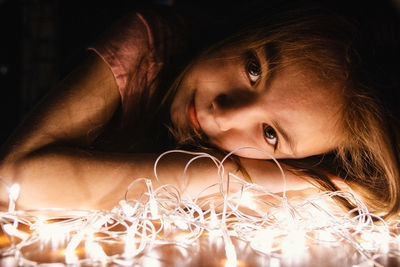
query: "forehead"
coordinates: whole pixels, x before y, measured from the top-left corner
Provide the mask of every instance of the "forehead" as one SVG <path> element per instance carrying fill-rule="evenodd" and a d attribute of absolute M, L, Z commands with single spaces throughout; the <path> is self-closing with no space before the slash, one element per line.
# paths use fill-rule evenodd
<path fill-rule="evenodd" d="M 275 75 L 270 83 L 266 83 L 262 98 L 263 106 L 267 107 L 266 111 L 271 118 L 279 123 L 293 138 L 295 142 L 295 156 L 300 157 L 324 153 L 335 148 L 341 140 L 340 113 L 344 101 L 343 92 L 338 82 L 328 82 L 321 79 L 314 73 L 298 66 L 288 66 Z"/>
<path fill-rule="evenodd" d="M 273 90 L 273 96 L 280 97 L 291 96 L 286 98 L 295 104 L 299 101 L 304 104 L 311 104 L 318 103 L 326 107 L 330 107 L 343 102 L 343 96 L 342 87 L 339 81 L 323 79 L 312 70 L 308 70 L 300 66 L 287 66 L 281 70 L 272 77 L 269 86 L 266 82 L 265 89 L 267 94 L 270 86 L 280 90 Z"/>

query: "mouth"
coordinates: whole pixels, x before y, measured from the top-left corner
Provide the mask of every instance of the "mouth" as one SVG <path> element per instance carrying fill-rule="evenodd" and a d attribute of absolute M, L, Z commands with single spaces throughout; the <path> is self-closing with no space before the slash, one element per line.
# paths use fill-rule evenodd
<path fill-rule="evenodd" d="M 197 118 L 197 114 L 195 104 L 194 94 L 192 98 L 192 99 L 188 106 L 188 115 L 191 126 L 196 130 L 199 131 L 201 130 L 201 127 L 199 122 Z"/>

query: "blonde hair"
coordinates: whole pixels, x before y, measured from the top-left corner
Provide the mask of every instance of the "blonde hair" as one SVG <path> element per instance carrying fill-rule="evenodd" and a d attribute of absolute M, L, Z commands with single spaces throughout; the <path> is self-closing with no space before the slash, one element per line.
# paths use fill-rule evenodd
<path fill-rule="evenodd" d="M 400 208 L 400 194 L 399 171 L 400 166 L 399 157 L 400 156 L 399 149 L 400 140 L 399 131 L 400 127 L 398 120 L 392 116 L 385 108 L 383 104 L 371 93 L 371 89 L 361 85 L 353 87 L 353 90 L 349 90 L 343 111 L 343 120 L 342 122 L 346 136 L 345 141 L 336 151 L 337 157 L 342 166 L 342 176 L 362 196 L 370 208 L 388 217 L 399 212 Z"/>
<path fill-rule="evenodd" d="M 387 111 L 377 96 L 378 91 L 364 84 L 359 74 L 360 58 L 355 48 L 358 37 L 357 27 L 346 19 L 327 10 L 319 8 L 290 10 L 255 20 L 236 34 L 224 39 L 200 54 L 194 61 L 203 60 L 208 57 L 218 56 L 221 51 L 234 53 L 254 48 L 265 47 L 268 61 L 272 67 L 271 73 L 278 72 L 288 65 L 297 65 L 302 67 L 321 81 L 341 86 L 344 97 L 340 125 L 343 135 L 342 141 L 337 148 L 329 153 L 304 159 L 281 160 L 292 171 L 324 190 L 340 190 L 332 181 L 332 176 L 341 178 L 364 199 L 372 210 L 388 217 L 399 212 L 400 208 L 399 157 L 400 134 L 398 121 Z M 200 134 L 194 133 L 190 135 L 171 129 L 180 144 L 190 144 L 203 147 L 210 147 Z M 191 66 L 190 64 L 175 82 L 171 90 L 175 90 Z M 345 206 L 351 209 L 352 205 L 343 199 L 337 199 Z"/>

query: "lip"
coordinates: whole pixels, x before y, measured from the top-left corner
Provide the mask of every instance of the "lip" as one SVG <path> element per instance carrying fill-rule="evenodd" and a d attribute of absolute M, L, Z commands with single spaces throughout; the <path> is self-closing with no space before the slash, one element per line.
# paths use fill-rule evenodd
<path fill-rule="evenodd" d="M 197 118 L 197 114 L 195 105 L 195 101 L 194 94 L 192 98 L 192 99 L 188 106 L 188 115 L 190 123 L 193 128 L 198 131 L 201 130 L 201 127 L 199 122 Z"/>

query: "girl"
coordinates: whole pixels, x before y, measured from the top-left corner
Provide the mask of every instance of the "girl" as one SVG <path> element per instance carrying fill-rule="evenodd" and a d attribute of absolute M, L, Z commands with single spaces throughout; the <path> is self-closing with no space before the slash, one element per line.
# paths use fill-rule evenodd
<path fill-rule="evenodd" d="M 301 191 L 315 185 L 323 190 L 338 190 L 348 186 L 362 196 L 372 210 L 386 216 L 399 212 L 399 126 L 378 100 L 375 89 L 364 84 L 360 74 L 360 63 L 356 50 L 357 32 L 355 26 L 343 18 L 321 8 L 288 10 L 256 18 L 225 38 L 201 49 L 197 43 L 185 42 L 188 37 L 182 17 L 160 11 L 146 11 L 135 13 L 121 21 L 90 48 L 91 53 L 87 60 L 50 93 L 16 132 L 3 149 L 0 174 L 10 182 L 21 184 L 22 193 L 18 203 L 23 208 L 36 208 L 46 206 L 85 208 L 110 208 L 116 204 L 133 178 L 144 177 L 153 178 L 153 163 L 158 154 L 166 149 L 181 147 L 207 151 L 217 156 L 243 146 L 255 147 L 271 153 L 284 164 L 288 177 L 288 190 Z M 216 169 L 206 159 L 189 168 L 187 188 L 182 185 L 181 175 L 188 156 L 173 154 L 162 160 L 159 175 L 163 183 L 172 183 L 183 191 L 194 194 L 217 179 Z M 275 167 L 259 151 L 246 149 L 238 151 L 235 158 L 225 166 L 229 171 L 248 178 L 274 192 L 282 191 L 281 179 Z M 350 203 L 343 201 L 344 206 L 352 207 Z"/>

